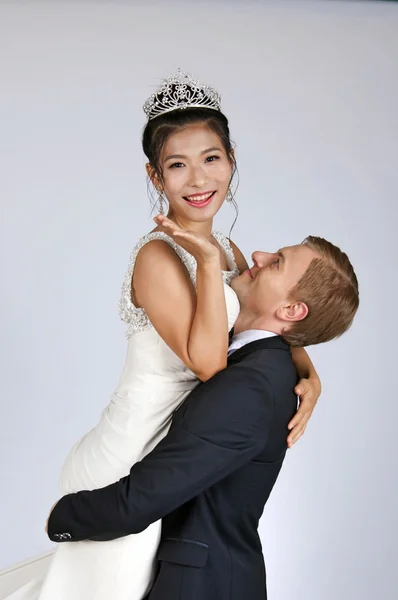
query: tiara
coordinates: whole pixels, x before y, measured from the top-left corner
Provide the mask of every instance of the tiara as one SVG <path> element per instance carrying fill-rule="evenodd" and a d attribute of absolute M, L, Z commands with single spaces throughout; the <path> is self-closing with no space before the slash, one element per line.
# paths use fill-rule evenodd
<path fill-rule="evenodd" d="M 162 114 L 178 109 L 183 109 L 193 107 L 199 107 L 213 109 L 219 111 L 221 106 L 221 95 L 214 89 L 209 86 L 201 84 L 199 81 L 194 79 L 191 74 L 185 73 L 178 69 L 176 73 L 168 77 L 163 83 L 156 93 L 150 96 L 143 106 L 143 110 L 147 116 L 148 121 Z"/>

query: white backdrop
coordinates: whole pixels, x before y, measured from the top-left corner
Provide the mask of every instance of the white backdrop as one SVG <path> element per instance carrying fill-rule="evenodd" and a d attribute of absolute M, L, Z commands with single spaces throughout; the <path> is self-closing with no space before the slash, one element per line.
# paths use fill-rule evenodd
<path fill-rule="evenodd" d="M 0 2 L 0 102 L 2 291 L 1 298 L 1 508 L 0 568 L 50 548 L 43 530 L 48 510 L 58 496 L 57 478 L 62 462 L 74 441 L 95 424 L 115 385 L 125 359 L 124 325 L 118 320 L 117 301 L 130 250 L 138 238 L 152 228 L 139 138 L 145 121 L 141 105 L 162 79 L 179 66 L 220 89 L 235 141 L 241 181 L 237 196 L 241 214 L 232 236 L 248 256 L 255 249 L 273 250 L 282 245 L 299 242 L 308 234 L 323 235 L 346 250 L 355 265 L 360 282 L 361 308 L 353 330 L 339 341 L 310 351 L 323 381 L 324 392 L 304 439 L 290 452 L 261 524 L 271 600 L 372 600 L 397 598 L 397 452 L 395 446 L 398 396 L 395 375 L 396 354 L 398 127 L 398 4 L 378 2 L 288 1 L 136 2 L 130 1 Z M 232 209 L 224 208 L 216 224 L 227 233 L 233 217 Z"/>

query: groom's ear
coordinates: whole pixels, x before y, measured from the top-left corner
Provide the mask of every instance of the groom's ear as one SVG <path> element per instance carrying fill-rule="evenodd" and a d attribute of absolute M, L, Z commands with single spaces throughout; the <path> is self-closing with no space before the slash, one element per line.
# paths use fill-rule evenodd
<path fill-rule="evenodd" d="M 288 322 L 297 322 L 305 319 L 309 312 L 308 306 L 302 302 L 297 302 L 280 307 L 277 311 L 277 317 L 282 320 Z"/>

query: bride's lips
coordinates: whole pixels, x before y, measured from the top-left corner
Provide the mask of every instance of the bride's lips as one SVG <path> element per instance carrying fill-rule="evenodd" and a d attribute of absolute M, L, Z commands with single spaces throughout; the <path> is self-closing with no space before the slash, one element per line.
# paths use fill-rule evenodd
<path fill-rule="evenodd" d="M 254 279 L 254 276 L 250 268 L 246 270 L 248 271 L 247 272 L 248 274 L 251 278 L 252 279 Z"/>
<path fill-rule="evenodd" d="M 207 192 L 200 194 L 193 194 L 189 196 L 185 196 L 184 199 L 188 204 L 197 208 L 201 208 L 207 206 L 212 200 L 216 192 L 215 190 L 211 192 Z"/>

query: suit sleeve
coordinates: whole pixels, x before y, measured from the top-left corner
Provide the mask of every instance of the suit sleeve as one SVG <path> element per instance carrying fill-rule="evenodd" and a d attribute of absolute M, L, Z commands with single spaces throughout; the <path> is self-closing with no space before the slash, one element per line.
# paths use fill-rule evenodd
<path fill-rule="evenodd" d="M 48 534 L 52 541 L 108 540 L 143 531 L 152 523 L 163 517 L 238 469 L 260 453 L 265 446 L 272 417 L 273 403 L 272 391 L 264 374 L 254 368 L 235 365 L 218 374 L 192 392 L 178 412 L 182 411 L 174 421 L 169 433 L 143 460 L 132 467 L 129 475 L 112 484 L 100 489 L 79 492 L 63 496 L 49 517 Z"/>

